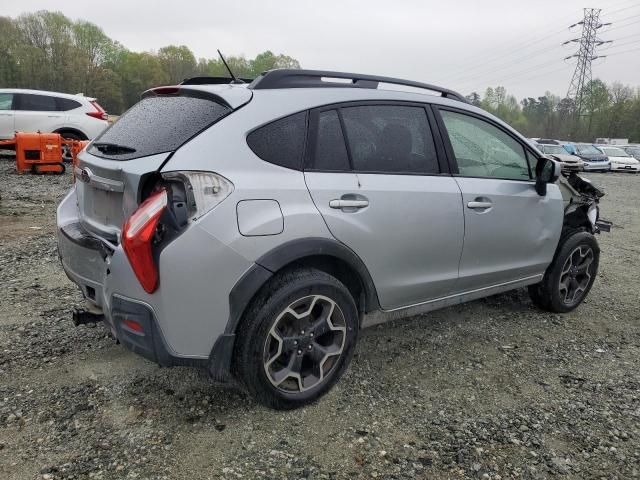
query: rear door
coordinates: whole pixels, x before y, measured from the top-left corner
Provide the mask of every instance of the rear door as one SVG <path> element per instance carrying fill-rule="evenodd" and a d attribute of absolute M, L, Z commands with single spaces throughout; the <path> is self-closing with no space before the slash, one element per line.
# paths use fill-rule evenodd
<path fill-rule="evenodd" d="M 63 125 L 65 118 L 65 114 L 59 111 L 55 96 L 21 93 L 16 94 L 15 109 L 15 130 L 22 132 L 51 132 Z"/>
<path fill-rule="evenodd" d="M 459 188 L 439 159 L 442 143 L 437 133 L 432 132 L 429 119 L 432 115 L 430 108 L 422 104 L 386 103 L 377 102 L 326 107 L 312 112 L 310 119 L 309 157 L 305 172 L 305 178 L 314 202 L 335 238 L 350 247 L 365 262 L 375 284 L 381 306 L 385 309 L 393 309 L 426 301 L 447 295 L 451 291 L 458 276 L 458 263 L 461 252 L 464 225 Z"/>
<path fill-rule="evenodd" d="M 534 157 L 531 151 L 518 139 L 501 126 L 484 117 L 461 110 L 439 108 L 442 131 L 454 176 L 461 190 L 465 222 L 464 246 L 460 263 L 460 277 L 455 290 L 461 292 L 512 282 L 542 274 L 552 259 L 560 236 L 563 220 L 563 203 L 559 188 L 555 185 L 549 185 L 547 196 L 539 196 L 534 189 Z"/>
<path fill-rule="evenodd" d="M 10 93 L 0 93 L 0 139 L 11 139 L 14 135 L 14 121 L 13 100 L 14 94 Z"/>

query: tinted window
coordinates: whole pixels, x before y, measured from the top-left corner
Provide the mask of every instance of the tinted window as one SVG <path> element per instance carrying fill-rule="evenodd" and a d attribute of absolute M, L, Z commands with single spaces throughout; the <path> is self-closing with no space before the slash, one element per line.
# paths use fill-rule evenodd
<path fill-rule="evenodd" d="M 318 126 L 314 162 L 314 169 L 333 171 L 350 171 L 349 161 L 345 143 L 337 111 L 332 110 L 319 113 Z"/>
<path fill-rule="evenodd" d="M 28 111 L 57 111 L 56 97 L 43 95 L 31 94 L 18 94 L 18 106 L 17 110 Z"/>
<path fill-rule="evenodd" d="M 523 146 L 501 130 L 486 121 L 468 115 L 442 110 L 441 114 L 447 130 L 458 166 L 460 175 L 475 177 L 497 178 L 522 180 L 531 178 L 528 165 Z"/>
<path fill-rule="evenodd" d="M 0 93 L 0 110 L 12 110 L 12 106 L 13 94 L 9 93 Z"/>
<path fill-rule="evenodd" d="M 58 110 L 62 111 L 66 111 L 71 110 L 77 108 L 81 106 L 81 103 L 77 101 L 71 99 L 63 98 L 56 98 L 57 103 L 58 107 Z"/>
<path fill-rule="evenodd" d="M 434 144 L 428 124 L 425 110 L 420 107 L 390 106 L 366 106 L 350 107 L 341 109 L 348 143 L 355 171 L 370 172 L 409 173 L 439 173 L 439 169 Z"/>
<path fill-rule="evenodd" d="M 198 133 L 214 123 L 230 111 L 229 108 L 209 99 L 184 96 L 157 96 L 143 99 L 130 109 L 98 137 L 92 142 L 91 153 L 98 156 L 119 160 L 127 160 L 160 153 L 174 151 Z M 98 149 L 99 144 L 111 144 L 125 148 L 120 150 L 106 148 Z M 136 151 L 124 153 L 128 148 Z"/>
<path fill-rule="evenodd" d="M 301 169 L 306 133 L 306 111 L 278 120 L 257 129 L 247 136 L 247 144 L 257 156 L 268 162 L 285 167 L 295 169 Z"/>

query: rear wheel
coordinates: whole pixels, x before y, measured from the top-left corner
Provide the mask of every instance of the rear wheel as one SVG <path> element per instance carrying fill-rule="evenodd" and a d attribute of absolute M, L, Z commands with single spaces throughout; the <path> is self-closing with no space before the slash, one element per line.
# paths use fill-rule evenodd
<path fill-rule="evenodd" d="M 236 348 L 235 363 L 237 373 L 251 394 L 260 402 L 272 408 L 283 409 L 295 408 L 311 403 L 323 395 L 335 384 L 345 371 L 352 357 L 358 333 L 358 315 L 354 300 L 345 286 L 332 276 L 314 269 L 302 269 L 275 276 L 252 303 L 239 328 Z"/>
<path fill-rule="evenodd" d="M 530 296 L 534 304 L 545 310 L 560 313 L 568 312 L 580 305 L 589 292 L 597 275 L 599 259 L 599 246 L 594 236 L 588 232 L 572 230 L 568 232 L 563 236 L 558 250 L 542 281 L 538 284 L 529 287 Z"/>

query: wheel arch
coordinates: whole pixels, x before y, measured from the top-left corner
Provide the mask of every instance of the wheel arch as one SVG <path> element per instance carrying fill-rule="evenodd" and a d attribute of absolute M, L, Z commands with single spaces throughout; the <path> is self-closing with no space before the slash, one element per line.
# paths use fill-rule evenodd
<path fill-rule="evenodd" d="M 89 138 L 88 137 L 85 133 L 80 130 L 76 128 L 68 127 L 62 127 L 57 129 L 52 133 L 57 133 L 64 137 L 65 132 L 66 133 L 73 134 L 79 136 L 81 140 L 86 140 Z"/>
<path fill-rule="evenodd" d="M 237 328 L 245 312 L 254 298 L 273 275 L 291 268 L 306 267 L 316 268 L 337 278 L 347 287 L 354 297 L 359 313 L 369 312 L 380 308 L 375 286 L 368 270 L 362 260 L 350 249 L 338 241 L 325 238 L 307 238 L 287 242 L 262 255 L 243 275 L 236 283 L 229 294 L 229 315 L 224 333 L 216 342 L 211 352 L 209 372 L 215 381 L 228 381 Z"/>
<path fill-rule="evenodd" d="M 353 251 L 343 244 L 331 239 L 321 238 L 308 238 L 287 242 L 277 247 L 258 258 L 253 267 L 248 270 L 236 284 L 229 295 L 230 311 L 230 316 L 225 333 L 233 333 L 247 306 L 263 285 L 275 274 L 287 269 L 302 267 L 312 267 L 334 276 L 344 284 L 352 294 L 360 312 L 368 312 L 379 308 L 379 303 L 375 286 L 368 270 L 363 262 Z"/>

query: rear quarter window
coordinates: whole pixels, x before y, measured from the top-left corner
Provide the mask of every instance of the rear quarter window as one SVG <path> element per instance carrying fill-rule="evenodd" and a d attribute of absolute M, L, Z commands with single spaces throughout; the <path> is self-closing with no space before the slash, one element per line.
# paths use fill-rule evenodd
<path fill-rule="evenodd" d="M 247 143 L 251 149 L 258 157 L 267 162 L 291 169 L 301 170 L 305 146 L 307 122 L 307 112 L 301 112 L 275 121 L 256 129 L 247 136 Z"/>
<path fill-rule="evenodd" d="M 159 96 L 144 98 L 121 116 L 114 124 L 97 137 L 91 145 L 90 152 L 94 155 L 115 160 L 128 160 L 176 150 L 193 137 L 231 112 L 230 108 L 210 98 L 179 95 L 181 96 Z M 112 149 L 100 147 L 107 145 L 116 146 Z M 117 147 L 122 147 L 119 151 Z"/>
<path fill-rule="evenodd" d="M 59 98 L 56 98 L 57 105 L 57 109 L 60 111 L 67 111 L 75 109 L 81 106 L 81 103 L 77 101 L 71 99 L 63 98 L 57 97 Z"/>

